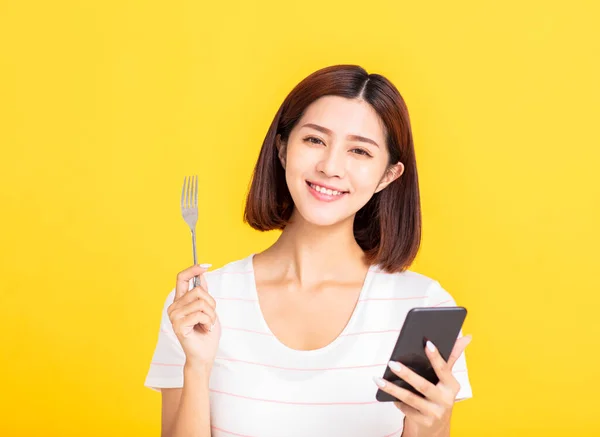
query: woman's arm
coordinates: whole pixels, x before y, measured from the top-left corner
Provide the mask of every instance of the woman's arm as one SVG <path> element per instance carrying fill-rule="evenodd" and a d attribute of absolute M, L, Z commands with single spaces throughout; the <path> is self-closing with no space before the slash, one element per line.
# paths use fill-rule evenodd
<path fill-rule="evenodd" d="M 404 424 L 404 429 L 401 437 L 450 437 L 450 416 L 444 422 L 444 426 L 434 434 L 428 434 L 422 430 L 421 430 L 417 423 L 405 417 Z"/>
<path fill-rule="evenodd" d="M 162 416 L 161 437 L 211 437 L 209 393 L 209 383 L 210 369 L 203 367 L 196 368 L 186 365 L 184 369 L 184 381 L 183 388 L 167 389 L 162 389 Z"/>
<path fill-rule="evenodd" d="M 175 295 L 173 301 L 168 307 L 166 313 L 173 331 L 185 356 L 185 363 L 183 369 L 183 388 L 163 389 L 162 402 L 162 414 L 161 437 L 211 437 L 209 390 L 209 380 L 221 333 L 221 327 L 216 314 L 216 302 L 207 290 L 207 284 L 203 274 L 207 268 L 194 265 L 178 274 Z M 200 276 L 200 285 L 188 291 L 193 276 Z"/>

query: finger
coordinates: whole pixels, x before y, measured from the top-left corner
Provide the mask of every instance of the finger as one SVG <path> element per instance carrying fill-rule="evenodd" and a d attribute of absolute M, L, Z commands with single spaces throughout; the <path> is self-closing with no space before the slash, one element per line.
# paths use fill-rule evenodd
<path fill-rule="evenodd" d="M 174 309 L 188 304 L 196 300 L 206 300 L 209 305 L 213 308 L 217 307 L 216 306 L 216 300 L 201 286 L 199 286 L 194 288 L 186 293 L 178 300 L 173 302 L 173 307 Z"/>
<path fill-rule="evenodd" d="M 200 311 L 188 315 L 184 317 L 179 319 L 174 323 L 173 328 L 175 333 L 185 337 L 189 335 L 192 331 L 195 325 L 200 324 L 208 330 L 212 323 L 209 317 L 206 313 Z"/>
<path fill-rule="evenodd" d="M 375 382 L 381 390 L 389 394 L 397 399 L 418 410 L 423 414 L 432 415 L 437 415 L 437 406 L 430 401 L 419 396 L 407 390 L 387 381 L 382 378 L 377 377 L 374 378 Z"/>
<path fill-rule="evenodd" d="M 176 286 L 175 299 L 177 299 L 184 295 L 189 289 L 189 281 L 194 277 L 200 275 L 208 270 L 209 264 L 203 264 L 201 265 L 195 265 L 188 268 L 178 273 L 176 281 Z"/>
<path fill-rule="evenodd" d="M 407 367 L 397 362 L 390 361 L 389 366 L 390 370 L 421 393 L 427 398 L 435 402 L 444 402 L 444 393 L 435 385 L 426 379 L 416 373 Z"/>
<path fill-rule="evenodd" d="M 426 354 L 430 361 L 435 372 L 442 384 L 454 389 L 456 384 L 456 380 L 452 374 L 452 369 L 444 359 L 441 355 L 438 350 L 435 346 L 431 341 L 427 341 L 425 349 Z"/>
<path fill-rule="evenodd" d="M 401 402 L 394 402 L 394 405 L 410 420 L 422 426 L 427 427 L 431 426 L 433 422 L 432 418 L 425 416 L 417 410 L 410 406 Z"/>
<path fill-rule="evenodd" d="M 179 318 L 183 317 L 192 312 L 198 311 L 202 311 L 208 314 L 215 324 L 216 318 L 216 303 L 212 297 L 205 291 L 198 287 L 185 294 L 182 298 L 174 302 L 168 307 L 167 312 L 168 316 L 172 323 Z"/>
<path fill-rule="evenodd" d="M 213 308 L 216 304 L 213 298 L 200 287 L 197 287 L 187 292 L 180 298 L 172 302 L 167 309 L 167 313 L 170 319 L 173 312 L 178 310 L 183 307 L 195 301 L 202 300 L 206 300 Z"/>
<path fill-rule="evenodd" d="M 452 368 L 465 349 L 472 340 L 472 337 L 469 333 L 469 335 L 461 337 L 457 340 L 449 357 L 448 361 L 448 365 Z"/>
<path fill-rule="evenodd" d="M 172 323 L 177 320 L 195 312 L 203 312 L 209 316 L 211 320 L 211 323 L 214 323 L 216 319 L 216 313 L 214 309 L 204 300 L 197 299 L 190 303 L 179 308 L 172 312 L 170 316 Z"/>

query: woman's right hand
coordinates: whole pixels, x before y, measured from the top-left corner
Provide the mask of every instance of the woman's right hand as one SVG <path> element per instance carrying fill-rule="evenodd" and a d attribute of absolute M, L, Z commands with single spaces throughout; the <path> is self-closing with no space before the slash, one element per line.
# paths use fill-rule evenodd
<path fill-rule="evenodd" d="M 195 265 L 177 274 L 177 278 L 175 295 L 173 303 L 168 307 L 167 312 L 175 333 L 186 355 L 186 366 L 202 366 L 210 368 L 214 362 L 221 333 L 221 329 L 215 309 L 216 302 L 208 292 L 206 280 L 203 275 L 208 269 Z M 195 276 L 199 276 L 200 282 L 199 286 L 189 290 L 189 283 Z"/>

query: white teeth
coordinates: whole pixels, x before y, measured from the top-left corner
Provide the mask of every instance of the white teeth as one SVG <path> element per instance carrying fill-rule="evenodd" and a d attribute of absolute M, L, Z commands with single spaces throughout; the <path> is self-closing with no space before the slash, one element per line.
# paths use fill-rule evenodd
<path fill-rule="evenodd" d="M 336 196 L 344 194 L 343 192 L 340 192 L 336 190 L 332 190 L 310 183 L 310 186 L 317 191 L 323 194 L 330 195 L 334 195 Z"/>

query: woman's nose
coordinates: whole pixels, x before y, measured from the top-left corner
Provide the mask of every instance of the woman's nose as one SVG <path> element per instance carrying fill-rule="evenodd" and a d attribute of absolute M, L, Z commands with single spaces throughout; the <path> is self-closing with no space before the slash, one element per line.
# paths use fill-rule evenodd
<path fill-rule="evenodd" d="M 325 149 L 323 154 L 317 166 L 317 170 L 322 173 L 328 177 L 344 177 L 345 173 L 345 163 L 344 156 L 340 152 L 335 150 L 335 149 L 331 147 L 326 149 Z"/>

